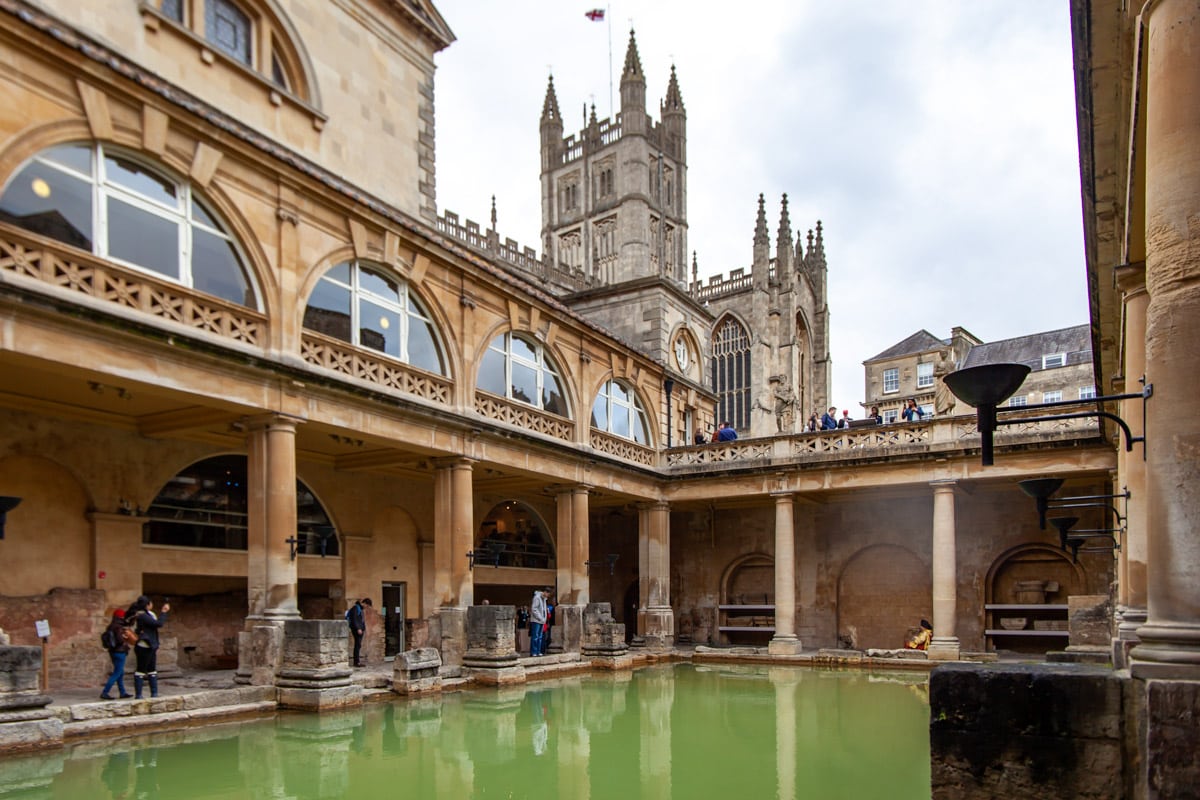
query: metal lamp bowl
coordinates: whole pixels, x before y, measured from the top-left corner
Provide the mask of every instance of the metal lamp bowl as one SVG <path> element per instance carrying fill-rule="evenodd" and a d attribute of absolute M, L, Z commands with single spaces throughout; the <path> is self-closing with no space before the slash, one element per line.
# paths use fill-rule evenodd
<path fill-rule="evenodd" d="M 1053 495 L 1062 485 L 1065 479 L 1059 478 L 1041 478 L 1039 479 L 1030 479 L 1019 481 L 1018 485 L 1025 494 L 1035 499 L 1046 499 Z"/>
<path fill-rule="evenodd" d="M 965 403 L 974 407 L 982 405 L 997 405 L 1011 396 L 1021 385 L 1030 371 L 1028 365 L 1012 363 L 996 363 L 976 366 L 958 370 L 944 376 L 943 381 L 953 394 Z"/>

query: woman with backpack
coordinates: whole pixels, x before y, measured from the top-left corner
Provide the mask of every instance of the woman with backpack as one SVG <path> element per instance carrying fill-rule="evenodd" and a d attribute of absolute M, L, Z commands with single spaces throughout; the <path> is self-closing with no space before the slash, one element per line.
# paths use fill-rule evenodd
<path fill-rule="evenodd" d="M 128 629 L 125 622 L 125 612 L 121 609 L 115 609 L 112 615 L 111 621 L 102 635 L 102 642 L 109 653 L 112 663 L 112 671 L 106 682 L 100 695 L 101 700 L 114 700 L 110 692 L 115 685 L 119 690 L 119 696 L 123 699 L 133 697 L 127 692 L 124 682 L 124 675 L 129 646 L 124 634 Z"/>

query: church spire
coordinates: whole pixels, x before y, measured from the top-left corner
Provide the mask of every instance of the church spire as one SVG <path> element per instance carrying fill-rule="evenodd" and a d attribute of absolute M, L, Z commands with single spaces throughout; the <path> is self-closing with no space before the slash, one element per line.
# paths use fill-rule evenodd
<path fill-rule="evenodd" d="M 621 108 L 620 112 L 623 135 L 645 135 L 647 126 L 646 101 L 646 83 L 638 53 L 636 41 L 632 28 L 620 85 Z"/>
<path fill-rule="evenodd" d="M 754 241 L 755 248 L 761 247 L 765 248 L 769 247 L 769 235 L 765 210 L 764 194 L 759 193 L 757 213 Z"/>
<path fill-rule="evenodd" d="M 677 79 L 675 66 L 672 64 L 666 96 L 661 105 L 660 110 L 663 116 L 672 112 L 684 113 L 684 107 Z"/>
<path fill-rule="evenodd" d="M 553 82 L 553 77 L 551 74 L 548 84 L 544 101 L 541 119 L 541 123 L 544 125 L 550 122 L 557 122 L 561 128 L 561 115 L 557 98 Z"/>

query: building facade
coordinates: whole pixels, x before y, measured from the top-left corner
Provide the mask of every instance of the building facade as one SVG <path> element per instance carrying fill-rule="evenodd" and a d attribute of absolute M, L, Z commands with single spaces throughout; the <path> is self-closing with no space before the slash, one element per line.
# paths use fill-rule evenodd
<path fill-rule="evenodd" d="M 980 472 L 974 416 L 963 414 L 877 433 L 800 433 L 801 409 L 827 403 L 829 352 L 824 243 L 819 224 L 801 249 L 783 202 L 773 258 L 763 199 L 758 202 L 752 268 L 702 286 L 679 270 L 686 260 L 686 159 L 682 97 L 672 76 L 660 124 L 638 116 L 640 68 L 631 39 L 619 134 L 597 122 L 577 156 L 566 148 L 544 167 L 549 260 L 432 207 L 433 58 L 454 36 L 431 4 L 358 0 L 316 5 L 298 0 L 73 3 L 0 0 L 0 46 L 11 64 L 0 78 L 8 102 L 0 118 L 0 495 L 20 498 L 0 543 L 0 625 L 17 645 L 34 644 L 34 620 L 49 619 L 55 632 L 47 651 L 52 685 L 90 684 L 108 663 L 94 642 L 110 611 L 143 593 L 172 599 L 168 649 L 182 666 L 205 668 L 233 661 L 245 681 L 271 680 L 270 655 L 247 646 L 253 634 L 297 618 L 339 618 L 351 599 L 372 596 L 385 613 L 371 618 L 368 659 L 427 642 L 461 665 L 465 609 L 479 601 L 519 605 L 535 587 L 554 585 L 564 610 L 602 600 L 653 648 L 669 649 L 675 641 L 760 643 L 781 654 L 841 644 L 894 647 L 922 616 L 935 622 L 934 658 L 955 658 L 962 650 L 1037 649 L 1043 636 L 994 634 L 993 609 L 1029 579 L 1058 587 L 1051 599 L 1104 592 L 1113 578 L 1112 554 L 1062 552 L 1014 483 L 1056 469 L 1080 495 L 1107 488 L 1116 456 L 1095 422 L 1026 426 L 997 436 L 1004 466 Z M 721 416 L 736 417 L 744 435 L 737 442 L 697 445 L 688 437 Z M 543 122 L 545 152 L 559 152 L 552 88 Z M 617 215 L 613 251 L 597 243 L 599 223 Z M 635 165 L 603 177 L 610 147 Z M 579 186 L 578 213 L 559 213 L 568 184 Z M 395 170 L 374 170 L 370 152 L 396 152 Z M 579 255 L 562 249 L 572 230 L 579 232 Z"/>

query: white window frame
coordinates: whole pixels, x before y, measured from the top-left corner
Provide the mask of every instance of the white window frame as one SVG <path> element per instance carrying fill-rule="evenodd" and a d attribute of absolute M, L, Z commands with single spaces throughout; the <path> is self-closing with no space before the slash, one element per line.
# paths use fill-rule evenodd
<path fill-rule="evenodd" d="M 1064 367 L 1067 363 L 1066 353 L 1043 354 L 1042 361 L 1042 368 L 1046 369 Z"/>
<path fill-rule="evenodd" d="M 1096 398 L 1097 394 L 1095 385 L 1090 385 L 1088 386 L 1081 386 L 1078 390 L 1078 400 L 1090 400 Z"/>
<path fill-rule="evenodd" d="M 889 409 L 882 412 L 883 424 L 894 424 L 899 418 L 899 409 Z"/>
<path fill-rule="evenodd" d="M 256 310 L 261 309 L 261 295 L 239 242 L 224 230 L 207 225 L 195 213 L 195 205 L 199 203 L 208 217 L 220 221 L 215 211 L 195 197 L 189 182 L 178 179 L 159 166 L 119 148 L 106 149 L 105 144 L 94 142 L 67 142 L 47 148 L 29 160 L 90 185 L 92 206 L 92 253 L 105 259 L 153 277 L 194 289 L 193 250 L 193 227 L 228 242 L 231 247 L 252 296 L 252 302 L 243 304 Z M 110 255 L 108 202 L 110 198 L 164 220 L 175 223 L 179 229 L 177 274 L 167 274 L 143 265 Z M 153 177 L 175 187 L 175 202 L 173 206 L 108 179 L 106 153 L 113 158 L 133 163 L 145 169 Z M 44 154 L 61 147 L 76 147 L 88 150 L 91 163 L 90 174 L 46 158 Z M 243 303 L 221 297 L 226 302 Z M 25 169 L 25 164 L 14 175 Z"/>
<path fill-rule="evenodd" d="M 411 364 L 409 347 L 409 333 L 413 319 L 427 325 L 437 351 L 442 375 L 446 374 L 446 351 L 437 326 L 416 298 L 412 298 L 409 283 L 382 266 L 351 260 L 339 264 L 327 271 L 319 280 L 348 291 L 350 295 L 350 318 L 351 344 L 366 349 L 383 357 Z M 367 300 L 397 314 L 400 321 L 399 344 L 399 355 L 395 356 L 364 344 L 360 341 L 361 325 L 361 300 Z M 376 273 L 398 285 L 398 301 L 382 296 L 362 287 L 361 274 L 363 270 Z M 350 283 L 332 277 L 333 269 L 346 263 L 350 271 Z"/>
<path fill-rule="evenodd" d="M 606 408 L 606 427 L 592 425 L 598 430 L 645 445 L 649 444 L 649 429 L 647 417 L 636 392 L 631 386 L 615 379 L 607 380 L 597 394 L 596 401 L 604 401 Z M 618 433 L 614 428 L 614 420 L 617 413 L 626 416 L 628 435 Z M 612 391 L 615 384 L 629 397 L 628 401 L 621 399 Z M 690 416 L 686 420 L 686 426 L 690 437 Z M 637 422 L 641 429 L 639 435 Z"/>
<path fill-rule="evenodd" d="M 917 363 L 916 388 L 927 388 L 934 386 L 934 364 L 931 362 Z"/>
<path fill-rule="evenodd" d="M 558 414 L 553 411 L 546 410 L 543 402 L 546 374 L 553 376 L 564 393 L 562 401 L 567 410 L 562 416 L 569 418 L 570 409 L 566 395 L 566 386 L 561 374 L 547 355 L 542 344 L 534 339 L 507 332 L 494 338 L 488 347 L 489 351 L 498 353 L 503 357 L 505 390 L 503 396 L 511 401 L 531 406 L 549 414 Z M 536 376 L 536 397 L 534 402 L 525 401 L 514 396 L 512 390 L 512 369 L 514 362 L 532 369 Z M 514 352 L 512 346 L 513 337 L 520 338 L 524 344 L 535 352 L 535 357 L 532 361 Z"/>
<path fill-rule="evenodd" d="M 1042 402 L 1044 403 L 1057 402 L 1061 402 L 1063 398 L 1063 392 L 1060 390 L 1043 391 Z"/>
<path fill-rule="evenodd" d="M 1008 407 L 1025 407 L 1028 403 L 1028 396 L 1023 394 L 1021 395 L 1013 395 L 1007 402 Z"/>
<path fill-rule="evenodd" d="M 891 368 L 887 368 L 882 371 L 882 378 L 883 394 L 891 394 L 898 393 L 900 389 L 900 385 L 899 368 L 895 367 Z M 888 377 L 890 372 L 891 378 Z"/>

